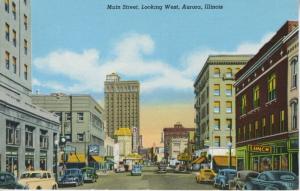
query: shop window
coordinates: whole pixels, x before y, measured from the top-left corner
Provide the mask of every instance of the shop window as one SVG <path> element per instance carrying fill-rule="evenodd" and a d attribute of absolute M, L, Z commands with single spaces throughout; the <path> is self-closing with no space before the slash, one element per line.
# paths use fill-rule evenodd
<path fill-rule="evenodd" d="M 243 170 L 244 170 L 244 159 L 237 159 L 237 169 L 238 171 Z"/>
<path fill-rule="evenodd" d="M 269 77 L 268 82 L 268 101 L 272 101 L 272 100 L 276 99 L 276 74 L 273 74 Z"/>
<path fill-rule="evenodd" d="M 232 113 L 232 102 L 230 101 L 226 101 L 226 113 Z"/>
<path fill-rule="evenodd" d="M 281 158 L 281 170 L 289 170 L 289 165 L 288 167 L 289 162 L 288 159 L 288 155 L 282 155 Z"/>
<path fill-rule="evenodd" d="M 271 156 L 264 156 L 266 157 L 261 157 L 260 160 L 260 171 L 265 171 L 272 170 L 272 160 Z"/>
<path fill-rule="evenodd" d="M 26 152 L 25 155 L 25 164 L 26 170 L 30 171 L 33 170 L 34 170 L 34 152 Z"/>
<path fill-rule="evenodd" d="M 241 103 L 242 101 L 241 106 L 241 112 L 242 116 L 244 114 L 246 114 L 246 109 L 247 101 L 247 97 L 245 93 L 243 96 L 242 94 L 242 98 Z"/>
<path fill-rule="evenodd" d="M 280 132 L 283 132 L 285 128 L 284 126 L 285 124 L 285 113 L 283 109 L 280 113 Z"/>
<path fill-rule="evenodd" d="M 214 84 L 214 95 L 216 96 L 220 96 L 220 84 Z"/>
<path fill-rule="evenodd" d="M 214 129 L 216 130 L 220 130 L 220 119 L 214 119 Z"/>
<path fill-rule="evenodd" d="M 220 113 L 220 101 L 215 101 L 214 104 L 214 113 Z"/>
<path fill-rule="evenodd" d="M 291 122 L 292 123 L 291 126 L 293 130 L 296 129 L 298 129 L 298 104 L 296 100 L 293 100 L 292 104 L 291 102 L 291 119 L 292 117 Z"/>
<path fill-rule="evenodd" d="M 296 58 L 295 56 L 291 62 L 291 88 L 295 88 L 297 87 L 297 83 L 298 77 L 297 79 L 298 69 L 298 56 L 296 56 Z"/>
<path fill-rule="evenodd" d="M 257 171 L 258 173 L 259 169 L 259 161 L 258 157 L 253 157 L 252 160 L 252 170 Z"/>
<path fill-rule="evenodd" d="M 20 137 L 20 129 L 18 127 L 18 123 L 10 121 L 7 121 L 6 124 L 6 143 L 9 145 L 20 145 L 21 138 Z"/>
<path fill-rule="evenodd" d="M 212 75 L 216 78 L 219 78 L 220 76 L 220 68 L 214 68 L 214 75 Z"/>
<path fill-rule="evenodd" d="M 230 84 L 226 84 L 225 95 L 228 96 L 232 96 L 232 85 Z"/>
<path fill-rule="evenodd" d="M 259 86 L 257 86 L 253 88 L 253 107 L 254 109 L 260 106 L 260 90 Z"/>

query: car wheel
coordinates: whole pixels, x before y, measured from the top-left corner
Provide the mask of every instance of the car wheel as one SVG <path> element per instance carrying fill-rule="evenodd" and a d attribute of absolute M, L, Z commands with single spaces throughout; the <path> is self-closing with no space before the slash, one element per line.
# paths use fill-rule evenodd
<path fill-rule="evenodd" d="M 37 186 L 36 190 L 41 190 L 42 189 L 41 186 Z"/>
<path fill-rule="evenodd" d="M 224 183 L 221 183 L 221 189 L 223 190 L 227 189 L 226 188 Z"/>
<path fill-rule="evenodd" d="M 77 180 L 75 184 L 76 187 L 79 186 L 79 180 Z"/>
<path fill-rule="evenodd" d="M 57 190 L 57 186 L 55 185 L 53 185 L 52 188 L 52 190 Z"/>

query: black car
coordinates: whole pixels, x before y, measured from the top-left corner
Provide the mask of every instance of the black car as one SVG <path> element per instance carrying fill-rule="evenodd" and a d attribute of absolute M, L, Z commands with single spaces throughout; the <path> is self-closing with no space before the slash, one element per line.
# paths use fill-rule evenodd
<path fill-rule="evenodd" d="M 234 179 L 235 176 L 236 178 L 236 172 L 237 174 L 236 170 L 230 169 L 220 169 L 217 175 L 214 180 L 214 187 L 221 187 L 223 189 L 228 189 L 229 187 L 229 181 Z"/>
<path fill-rule="evenodd" d="M 245 185 L 243 189 L 250 190 L 275 190 L 273 189 L 280 190 L 298 190 L 299 186 L 299 183 L 298 178 L 293 172 L 285 171 L 265 171 L 261 173 L 260 173 L 258 177 L 256 178 L 250 178 L 248 182 Z"/>
<path fill-rule="evenodd" d="M 18 183 L 17 182 L 14 176 L 13 175 L 13 174 L 6 172 L 0 172 L 0 189 L 28 189 L 28 187 L 20 184 Z"/>
<path fill-rule="evenodd" d="M 72 185 L 76 186 L 81 185 L 84 183 L 83 175 L 81 169 L 73 168 L 72 169 L 68 169 L 64 171 L 64 174 L 60 180 L 58 184 L 60 185 L 58 186 L 63 186 Z"/>

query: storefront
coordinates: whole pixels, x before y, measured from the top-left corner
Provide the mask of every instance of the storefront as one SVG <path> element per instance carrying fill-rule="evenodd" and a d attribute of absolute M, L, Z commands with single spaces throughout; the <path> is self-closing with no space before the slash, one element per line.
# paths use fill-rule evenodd
<path fill-rule="evenodd" d="M 47 152 L 45 152 L 41 151 L 40 154 L 40 170 L 47 170 Z"/>
<path fill-rule="evenodd" d="M 11 149 L 7 148 L 6 157 L 6 171 L 11 173 L 15 176 L 17 177 L 19 175 L 18 172 L 18 158 L 17 149 Z"/>
<path fill-rule="evenodd" d="M 250 145 L 242 147 L 237 148 L 237 170 L 254 170 L 260 172 L 270 170 L 292 170 L 293 168 L 291 163 L 293 158 L 297 159 L 299 158 L 294 156 L 297 151 L 291 152 L 290 145 L 290 141 L 282 140 L 278 140 L 280 141 L 267 142 L 257 145 Z M 298 161 L 297 164 L 298 166 Z"/>
<path fill-rule="evenodd" d="M 297 134 L 293 136 L 295 137 L 291 137 L 288 143 L 289 160 L 289 170 L 293 172 L 297 175 L 299 175 L 299 141 L 298 134 Z"/>
<path fill-rule="evenodd" d="M 36 169 L 34 167 L 34 150 L 26 150 L 25 155 L 25 167 L 27 171 Z"/>

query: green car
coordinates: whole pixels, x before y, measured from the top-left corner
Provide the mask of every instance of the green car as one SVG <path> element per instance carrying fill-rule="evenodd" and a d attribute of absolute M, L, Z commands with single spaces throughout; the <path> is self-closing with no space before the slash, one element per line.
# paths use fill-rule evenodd
<path fill-rule="evenodd" d="M 94 168 L 90 167 L 85 167 L 80 170 L 82 170 L 84 182 L 96 182 L 98 178 L 98 174 L 97 176 L 96 171 Z"/>

